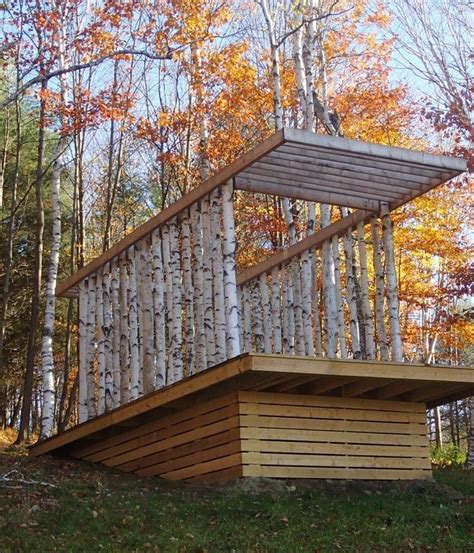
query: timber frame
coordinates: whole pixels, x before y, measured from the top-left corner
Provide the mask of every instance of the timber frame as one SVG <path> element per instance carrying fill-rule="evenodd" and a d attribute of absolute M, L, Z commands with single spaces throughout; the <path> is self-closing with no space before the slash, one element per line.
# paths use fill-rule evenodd
<path fill-rule="evenodd" d="M 273 135 L 139 227 L 60 284 L 55 295 L 79 299 L 79 382 L 78 425 L 31 447 L 30 454 L 64 454 L 143 475 L 205 482 L 245 476 L 316 478 L 408 479 L 431 477 L 426 432 L 426 409 L 474 394 L 473 368 L 403 363 L 396 268 L 390 212 L 465 171 L 466 161 L 286 128 Z M 278 196 L 288 219 L 287 246 L 239 273 L 236 266 L 237 226 L 234 217 L 234 194 L 239 191 Z M 307 233 L 297 241 L 288 200 L 301 202 L 308 220 Z M 315 203 L 319 203 L 318 229 Z"/>

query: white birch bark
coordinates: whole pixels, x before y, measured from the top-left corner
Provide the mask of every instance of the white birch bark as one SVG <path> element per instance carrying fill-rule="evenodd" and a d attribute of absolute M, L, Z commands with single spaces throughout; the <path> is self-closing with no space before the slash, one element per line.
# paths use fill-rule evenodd
<path fill-rule="evenodd" d="M 130 347 L 131 343 L 130 339 L 129 322 L 129 299 L 131 295 L 128 271 L 128 264 L 126 255 L 122 254 L 119 259 L 120 279 L 120 404 L 123 405 L 129 402 L 130 396 L 130 384 L 131 364 Z"/>
<path fill-rule="evenodd" d="M 89 286 L 88 289 L 88 301 L 87 336 L 87 405 L 88 419 L 95 417 L 97 413 L 95 386 L 95 355 L 96 343 L 95 339 L 96 323 L 96 295 L 95 276 L 91 274 L 88 279 Z"/>
<path fill-rule="evenodd" d="M 228 181 L 222 187 L 223 251 L 224 273 L 224 290 L 227 332 L 226 336 L 227 354 L 227 358 L 232 358 L 240 354 L 241 350 L 239 339 L 240 334 L 239 325 L 237 294 L 236 271 L 236 248 L 237 244 L 235 234 L 235 228 L 233 204 L 233 186 L 232 182 Z"/>
<path fill-rule="evenodd" d="M 303 328 L 305 347 L 305 355 L 312 356 L 314 355 L 314 344 L 312 320 L 312 304 L 311 291 L 312 277 L 310 253 L 307 249 L 301 256 L 301 273 L 302 295 L 302 308 Z"/>
<path fill-rule="evenodd" d="M 221 220 L 222 192 L 220 187 L 212 192 L 210 196 L 210 228 L 212 248 L 211 258 L 212 262 L 213 286 L 214 312 L 215 348 L 215 362 L 220 363 L 227 359 L 226 330 L 226 308 L 224 294 L 224 274 L 221 233 Z"/>
<path fill-rule="evenodd" d="M 262 305 L 264 348 L 265 353 L 272 353 L 272 319 L 270 297 L 268 287 L 268 279 L 267 274 L 264 273 L 259 276 L 259 293 Z"/>
<path fill-rule="evenodd" d="M 237 301 L 238 309 L 239 331 L 239 340 L 240 350 L 242 353 L 244 346 L 244 333 L 243 310 L 243 294 L 242 287 L 237 287 Z"/>
<path fill-rule="evenodd" d="M 289 264 L 285 267 L 286 279 L 285 277 L 286 293 L 286 311 L 288 331 L 287 353 L 292 356 L 295 352 L 295 317 L 294 302 L 293 287 L 292 283 L 293 279 L 292 276 L 291 265 Z"/>
<path fill-rule="evenodd" d="M 103 267 L 96 272 L 96 300 L 97 354 L 98 378 L 97 414 L 100 415 L 104 413 L 105 409 L 105 377 L 106 367 L 105 344 L 104 321 L 103 294 Z"/>
<path fill-rule="evenodd" d="M 78 411 L 78 417 L 79 423 L 85 422 L 88 418 L 87 385 L 87 360 L 88 356 L 87 345 L 88 347 L 87 338 L 88 302 L 88 280 L 86 279 L 79 284 L 79 313 L 78 322 L 79 326 L 78 331 L 79 335 L 78 372 L 79 370 Z"/>
<path fill-rule="evenodd" d="M 244 329 L 244 352 L 252 352 L 252 304 L 251 291 L 249 283 L 243 284 L 243 307 Z"/>
<path fill-rule="evenodd" d="M 141 273 L 140 285 L 141 289 L 141 298 L 142 318 L 143 324 L 141 328 L 141 333 L 143 337 L 143 363 L 142 367 L 143 377 L 143 393 L 147 394 L 151 392 L 155 389 L 154 350 L 153 311 L 152 274 L 152 269 L 150 255 L 150 246 L 147 240 L 143 240 L 139 244 L 140 265 Z"/>
<path fill-rule="evenodd" d="M 335 294 L 335 285 L 334 262 L 330 240 L 326 240 L 322 245 L 323 285 L 323 298 L 325 325 L 325 343 L 326 355 L 332 358 L 336 357 L 338 339 L 337 308 Z M 324 228 L 330 224 L 330 209 L 328 205 L 320 204 L 321 220 L 321 226 Z"/>
<path fill-rule="evenodd" d="M 305 355 L 305 340 L 303 324 L 303 304 L 301 280 L 301 273 L 300 262 L 298 258 L 291 259 L 290 265 L 292 277 L 292 283 L 294 314 L 295 342 L 295 351 L 296 355 Z"/>
<path fill-rule="evenodd" d="M 170 249 L 170 258 L 172 269 L 172 288 L 173 328 L 172 342 L 173 346 L 173 383 L 183 379 L 182 339 L 182 299 L 181 262 L 177 221 L 173 220 L 169 225 Z"/>
<path fill-rule="evenodd" d="M 103 300 L 102 304 L 103 312 L 103 327 L 104 341 L 105 363 L 104 392 L 104 407 L 106 411 L 113 409 L 113 371 L 112 338 L 111 303 L 110 274 L 110 264 L 105 265 L 103 270 L 102 293 Z"/>
<path fill-rule="evenodd" d="M 262 308 L 260 295 L 259 280 L 255 279 L 247 284 L 251 285 L 252 303 L 252 326 L 255 348 L 256 353 L 263 353 L 265 350 L 263 327 L 263 323 Z"/>
<path fill-rule="evenodd" d="M 119 267 L 118 260 L 116 257 L 112 263 L 111 283 L 112 315 L 112 364 L 113 386 L 113 407 L 116 407 L 120 405 L 120 384 L 121 380 L 120 369 L 120 352 L 121 342 L 120 338 L 121 334 L 120 326 L 121 322 L 120 303 L 120 294 Z"/>
<path fill-rule="evenodd" d="M 370 220 L 373 249 L 373 260 L 375 275 L 375 282 L 376 286 L 375 295 L 375 317 L 376 339 L 380 354 L 380 359 L 387 362 L 389 358 L 385 325 L 384 314 L 384 272 L 382 256 L 382 251 L 379 234 L 377 218 L 372 216 Z"/>
<path fill-rule="evenodd" d="M 212 276 L 211 241 L 209 203 L 209 197 L 207 196 L 201 200 L 201 219 L 203 243 L 203 276 L 204 282 L 203 286 L 204 294 L 204 324 L 206 335 L 206 348 L 207 366 L 213 366 L 215 363 L 215 339 L 213 309 L 213 280 Z"/>
<path fill-rule="evenodd" d="M 314 53 L 316 48 L 315 33 L 315 23 L 314 19 L 316 15 L 315 10 L 315 0 L 309 0 L 308 5 L 310 9 L 310 20 L 306 25 L 306 36 L 303 45 L 303 53 L 302 51 L 305 74 L 306 95 L 304 107 L 305 107 L 305 128 L 310 131 L 314 131 L 315 123 L 314 96 Z"/>
<path fill-rule="evenodd" d="M 138 244 L 133 245 L 133 253 L 135 265 L 136 290 L 137 308 L 138 332 L 139 371 L 139 386 L 138 395 L 142 396 L 144 391 L 143 386 L 144 360 L 145 354 L 144 331 L 144 300 L 142 296 L 142 288 L 143 274 L 142 261 Z"/>
<path fill-rule="evenodd" d="M 271 311 L 273 334 L 273 343 L 274 353 L 278 354 L 282 354 L 282 331 L 281 300 L 281 296 L 279 276 L 279 271 L 277 267 L 272 269 L 271 277 L 272 281 L 271 296 Z"/>
<path fill-rule="evenodd" d="M 194 374 L 194 352 L 195 348 L 194 315 L 194 294 L 192 268 L 191 233 L 191 229 L 188 211 L 183 214 L 181 223 L 182 237 L 183 288 L 185 320 L 184 338 L 185 348 L 185 356 L 184 369 L 187 375 Z"/>
<path fill-rule="evenodd" d="M 347 358 L 347 350 L 346 337 L 344 313 L 344 306 L 343 301 L 341 280 L 340 263 L 339 243 L 338 236 L 336 235 L 332 237 L 332 248 L 334 260 L 335 290 L 337 312 L 337 316 L 340 352 L 341 358 Z"/>
<path fill-rule="evenodd" d="M 349 327 L 351 338 L 351 346 L 353 358 L 358 360 L 361 356 L 360 333 L 359 327 L 356 288 L 354 278 L 353 262 L 354 258 L 352 229 L 349 229 L 345 234 L 343 239 L 345 259 L 346 287 L 348 302 L 350 316 Z"/>
<path fill-rule="evenodd" d="M 382 204 L 381 217 L 382 221 L 383 241 L 385 256 L 386 280 L 390 330 L 391 334 L 392 361 L 403 362 L 403 355 L 400 326 L 399 313 L 399 305 L 398 290 L 394 248 L 392 224 L 389 211 L 387 206 Z"/>
<path fill-rule="evenodd" d="M 282 281 L 281 282 L 281 300 L 282 310 L 281 314 L 282 338 L 282 353 L 289 354 L 290 352 L 289 324 L 288 323 L 289 319 L 288 314 L 288 301 L 287 284 L 285 272 L 283 267 L 280 272 Z"/>
<path fill-rule="evenodd" d="M 303 32 L 304 28 L 302 11 L 299 4 L 295 5 L 296 9 L 294 25 L 295 30 L 293 36 L 293 59 L 294 63 L 298 98 L 303 113 L 304 121 L 304 127 L 307 128 L 306 125 L 306 83 L 304 73 L 304 67 L 302 55 L 303 43 Z"/>
<path fill-rule="evenodd" d="M 155 337 L 156 382 L 155 384 L 156 388 L 160 388 L 166 385 L 166 329 L 164 290 L 163 264 L 161 246 L 161 241 L 158 228 L 152 233 L 153 265 L 153 274 L 154 278 L 153 285 L 153 299 L 154 315 Z"/>
<path fill-rule="evenodd" d="M 141 385 L 140 380 L 140 369 L 138 316 L 137 281 L 137 271 L 134 246 L 131 246 L 128 251 L 129 265 L 130 270 L 129 281 L 130 294 L 129 303 L 130 344 L 130 400 L 133 401 L 139 397 Z"/>
<path fill-rule="evenodd" d="M 161 229 L 162 243 L 163 267 L 164 282 L 165 286 L 166 324 L 166 385 L 173 383 L 173 345 L 172 341 L 173 331 L 173 297 L 172 270 L 170 258 L 170 248 L 169 227 L 166 223 Z"/>
<path fill-rule="evenodd" d="M 373 319 L 369 299 L 369 286 L 368 275 L 367 258 L 365 238 L 365 231 L 363 222 L 357 225 L 358 248 L 359 252 L 360 272 L 361 301 L 362 315 L 364 321 L 365 341 L 366 355 L 368 359 L 375 359 L 374 344 L 374 334 Z"/>
<path fill-rule="evenodd" d="M 203 264 L 202 232 L 200 207 L 197 202 L 190 208 L 191 214 L 193 241 L 193 276 L 194 292 L 195 338 L 196 360 L 196 367 L 197 371 L 204 370 L 207 366 L 206 337 L 206 328 L 204 324 L 205 307 L 204 302 L 204 287 Z"/>
<path fill-rule="evenodd" d="M 312 316 L 313 320 L 314 338 L 314 353 L 321 354 L 322 348 L 321 326 L 319 308 L 319 291 L 318 282 L 319 278 L 318 263 L 318 250 L 308 251 L 310 258 L 310 274 L 311 282 L 310 287 Z M 308 221 L 307 232 L 308 236 L 314 234 L 316 227 L 316 221 L 315 204 L 312 202 L 308 202 Z"/>

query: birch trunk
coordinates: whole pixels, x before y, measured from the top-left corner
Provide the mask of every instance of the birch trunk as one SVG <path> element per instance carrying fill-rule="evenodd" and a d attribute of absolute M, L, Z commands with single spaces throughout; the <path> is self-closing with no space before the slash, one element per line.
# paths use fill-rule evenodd
<path fill-rule="evenodd" d="M 166 384 L 168 385 L 173 382 L 173 348 L 172 344 L 173 328 L 173 303 L 172 278 L 170 256 L 170 248 L 169 227 L 166 223 L 162 228 L 161 232 L 162 240 L 163 268 L 165 291 L 166 317 L 167 338 L 166 341 Z"/>
<path fill-rule="evenodd" d="M 392 223 L 387 205 L 383 205 L 381 213 L 385 259 L 387 286 L 387 295 L 389 315 L 389 321 L 391 334 L 392 360 L 398 362 L 403 362 L 403 355 L 399 316 L 399 307 L 398 290 L 395 260 Z"/>
<path fill-rule="evenodd" d="M 121 322 L 120 303 L 120 294 L 119 267 L 118 260 L 116 257 L 112 263 L 111 283 L 112 305 L 112 364 L 113 386 L 113 407 L 116 407 L 120 405 L 120 382 L 121 378 L 120 369 L 120 359 L 121 335 L 120 326 Z"/>
<path fill-rule="evenodd" d="M 112 344 L 111 340 L 112 336 L 111 311 L 111 306 L 110 302 L 111 298 L 110 283 L 110 265 L 108 264 L 104 267 L 103 278 L 103 287 L 102 291 L 103 301 L 103 324 L 105 359 L 105 377 L 104 381 L 105 385 L 104 390 L 105 410 L 111 410 L 113 407 L 113 365 Z"/>
<path fill-rule="evenodd" d="M 311 285 L 312 281 L 310 251 L 305 251 L 301 256 L 301 272 L 302 294 L 302 308 L 303 328 L 305 347 L 305 354 L 309 356 L 314 356 L 314 346 L 313 329 L 311 317 L 312 317 Z"/>
<path fill-rule="evenodd" d="M 164 288 L 163 265 L 161 246 L 161 242 L 159 234 L 159 230 L 155 230 L 152 235 L 153 261 L 153 272 L 154 276 L 153 291 L 153 300 L 155 324 L 155 344 L 156 366 L 156 388 L 160 388 L 166 385 L 166 335 L 165 328 L 166 324 L 165 315 Z"/>
<path fill-rule="evenodd" d="M 105 410 L 105 377 L 106 367 L 105 344 L 104 321 L 103 296 L 103 268 L 100 268 L 96 274 L 96 299 L 97 343 L 97 355 L 98 377 L 98 387 L 97 414 L 99 415 L 103 414 Z"/>
<path fill-rule="evenodd" d="M 96 307 L 96 297 L 95 276 L 90 275 L 88 281 L 88 301 L 87 336 L 87 405 L 88 419 L 95 417 L 97 413 L 96 407 L 95 388 L 95 376 L 94 372 L 95 346 Z"/>
<path fill-rule="evenodd" d="M 288 354 L 293 355 L 295 352 L 295 321 L 294 298 L 293 291 L 291 265 L 286 265 L 286 307 L 288 326 Z"/>
<path fill-rule="evenodd" d="M 360 276 L 361 298 L 362 315 L 364 323 L 366 355 L 367 359 L 374 359 L 374 333 L 372 313 L 370 308 L 367 259 L 364 224 L 360 222 L 357 226 L 357 231 L 360 267 Z"/>
<path fill-rule="evenodd" d="M 87 361 L 88 355 L 87 344 L 88 298 L 88 282 L 86 278 L 79 285 L 79 315 L 78 319 L 79 327 L 79 356 L 78 360 L 79 382 L 78 415 L 79 423 L 85 422 L 88 418 L 87 383 Z"/>
<path fill-rule="evenodd" d="M 263 330 L 263 326 L 262 309 L 259 286 L 259 279 L 255 279 L 250 282 L 252 297 L 252 310 L 253 334 L 255 346 L 255 351 L 258 353 L 263 353 L 265 349 Z"/>
<path fill-rule="evenodd" d="M 204 370 L 207 366 L 206 339 L 206 328 L 204 322 L 205 314 L 204 291 L 203 260 L 202 233 L 200 207 L 197 203 L 191 207 L 191 215 L 193 239 L 193 255 L 194 261 L 193 265 L 194 269 L 193 275 L 194 293 L 195 334 L 196 362 L 196 367 L 198 371 Z"/>
<path fill-rule="evenodd" d="M 338 236 L 336 235 L 332 237 L 332 249 L 334 260 L 335 288 L 335 294 L 337 310 L 337 316 L 340 351 L 341 358 L 347 358 L 347 350 L 345 326 L 344 313 L 344 307 L 343 302 L 341 281 L 340 262 L 339 243 Z"/>
<path fill-rule="evenodd" d="M 281 307 L 280 303 L 281 299 L 280 285 L 278 268 L 275 267 L 272 271 L 271 275 L 272 281 L 271 304 L 271 311 L 273 334 L 274 353 L 278 354 L 282 354 L 282 326 Z"/>
<path fill-rule="evenodd" d="M 137 287 L 136 262 L 134 251 L 134 245 L 128 251 L 129 264 L 130 268 L 129 285 L 130 289 L 129 308 L 130 338 L 130 400 L 133 401 L 139 397 L 141 385 L 140 380 L 140 366 L 138 324 L 138 310 Z"/>
<path fill-rule="evenodd" d="M 381 361 L 388 361 L 389 357 L 386 332 L 385 328 L 384 311 L 384 272 L 382 258 L 382 252 L 377 221 L 376 217 L 371 217 L 370 222 L 373 247 L 373 259 L 375 274 L 375 282 L 376 286 L 375 297 L 375 315 L 376 339 L 380 354 Z"/>
<path fill-rule="evenodd" d="M 361 352 L 360 337 L 358 318 L 357 298 L 354 274 L 354 262 L 353 239 L 352 231 L 350 228 L 345 234 L 343 239 L 345 258 L 346 287 L 350 317 L 349 326 L 351 338 L 351 345 L 353 358 L 358 360 L 361 356 Z"/>
<path fill-rule="evenodd" d="M 143 393 L 147 394 L 155 389 L 154 358 L 153 306 L 152 279 L 152 270 L 150 256 L 150 246 L 147 240 L 143 240 L 139 245 L 141 277 L 141 302 L 143 324 L 140 331 L 143 337 L 143 389 Z"/>
<path fill-rule="evenodd" d="M 215 364 L 215 339 L 213 309 L 213 293 L 211 247 L 210 217 L 209 214 L 209 197 L 207 196 L 201 200 L 201 218 L 203 242 L 203 257 L 204 301 L 204 325 L 206 333 L 206 348 L 207 366 L 211 366 Z"/>
<path fill-rule="evenodd" d="M 326 355 L 331 358 L 336 357 L 338 339 L 337 308 L 335 294 L 335 285 L 334 262 L 330 240 L 326 240 L 322 246 L 323 284 L 323 301 L 325 312 L 325 337 Z M 324 228 L 330 224 L 330 210 L 329 206 L 320 204 L 321 216 L 321 226 Z"/>
<path fill-rule="evenodd" d="M 244 351 L 248 352 L 252 352 L 252 314 L 251 295 L 251 291 L 249 287 L 249 283 L 243 284 L 243 301 L 244 335 Z"/>
<path fill-rule="evenodd" d="M 314 349 L 316 354 L 321 354 L 322 350 L 321 324 L 319 310 L 319 294 L 318 283 L 319 279 L 318 262 L 318 254 L 317 250 L 309 251 L 310 261 L 310 272 L 311 284 L 310 286 L 314 335 Z M 308 219 L 307 236 L 314 234 L 316 227 L 316 219 L 315 204 L 312 202 L 308 202 Z"/>
<path fill-rule="evenodd" d="M 224 274 L 222 250 L 221 235 L 221 189 L 217 188 L 211 194 L 210 228 L 212 248 L 212 252 L 211 256 L 212 260 L 213 287 L 214 309 L 215 349 L 215 363 L 222 363 L 226 358 L 226 309 L 224 295 Z"/>
<path fill-rule="evenodd" d="M 180 255 L 178 230 L 177 221 L 172 221 L 169 226 L 170 246 L 170 258 L 172 269 L 172 288 L 173 328 L 172 342 L 173 352 L 173 383 L 183 379 L 182 339 L 182 285 L 181 278 Z"/>
<path fill-rule="evenodd" d="M 120 403 L 123 405 L 129 402 L 130 396 L 130 381 L 131 367 L 130 348 L 129 311 L 130 286 L 127 265 L 127 258 L 124 253 L 119 259 L 120 273 Z"/>
<path fill-rule="evenodd" d="M 281 313 L 282 339 L 282 353 L 289 354 L 289 346 L 290 342 L 289 333 L 289 327 L 288 320 L 289 322 L 288 311 L 288 298 L 286 277 L 283 267 L 280 272 L 282 280 L 281 289 L 282 315 Z"/>
<path fill-rule="evenodd" d="M 264 353 L 272 353 L 272 318 L 270 301 L 270 297 L 268 289 L 268 276 L 264 273 L 259 276 L 259 293 L 262 305 L 263 325 L 263 333 Z"/>
<path fill-rule="evenodd" d="M 142 396 L 144 391 L 143 387 L 144 365 L 145 350 L 144 335 L 144 299 L 142 295 L 143 270 L 142 265 L 142 261 L 140 253 L 139 245 L 135 244 L 133 247 L 133 253 L 135 265 L 136 291 L 137 310 L 138 332 L 139 371 L 139 386 L 138 395 Z"/>
<path fill-rule="evenodd" d="M 191 229 L 188 211 L 183 216 L 181 224 L 182 232 L 182 247 L 183 279 L 184 302 L 185 314 L 185 369 L 187 375 L 194 374 L 194 345 L 195 341 L 194 322 L 194 294 L 192 273 Z"/>
<path fill-rule="evenodd" d="M 223 243 L 224 279 L 224 286 L 226 315 L 227 333 L 226 337 L 227 345 L 227 357 L 232 358 L 240 354 L 241 350 L 239 339 L 240 332 L 239 325 L 236 274 L 236 244 L 233 204 L 233 185 L 230 181 L 225 183 L 222 187 Z"/>

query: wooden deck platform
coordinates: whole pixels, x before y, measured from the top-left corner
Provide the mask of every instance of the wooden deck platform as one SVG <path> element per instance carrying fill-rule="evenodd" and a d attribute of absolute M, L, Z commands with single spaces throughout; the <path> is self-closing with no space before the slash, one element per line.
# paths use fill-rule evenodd
<path fill-rule="evenodd" d="M 261 354 L 245 354 L 150 394 L 33 446 L 29 453 L 34 456 L 49 453 L 64 455 L 104 464 L 128 472 L 194 481 L 210 481 L 249 476 L 296 478 L 410 479 L 431 477 L 426 430 L 426 408 L 474 394 L 474 368 L 416 365 Z"/>

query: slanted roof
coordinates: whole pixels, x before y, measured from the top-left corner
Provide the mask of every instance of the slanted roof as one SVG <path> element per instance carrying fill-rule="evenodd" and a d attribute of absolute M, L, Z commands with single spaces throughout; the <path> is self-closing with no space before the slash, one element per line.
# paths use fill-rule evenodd
<path fill-rule="evenodd" d="M 393 147 L 318 134 L 306 131 L 284 128 L 275 133 L 259 145 L 241 156 L 170 206 L 140 226 L 108 250 L 58 285 L 56 295 L 75 297 L 77 284 L 156 229 L 232 178 L 236 189 L 258 192 L 378 212 L 382 202 L 387 203 L 390 211 L 465 171 L 468 164 L 463 159 L 440 156 Z M 365 214 L 358 212 L 359 220 L 364 220 Z"/>
<path fill-rule="evenodd" d="M 264 149 L 263 142 L 260 157 L 234 175 L 237 189 L 266 193 L 342 206 L 379 211 L 381 202 L 386 202 L 392 210 L 467 170 L 465 160 L 435 155 L 393 147 L 285 128 L 280 131 L 281 141 L 278 145 Z"/>

